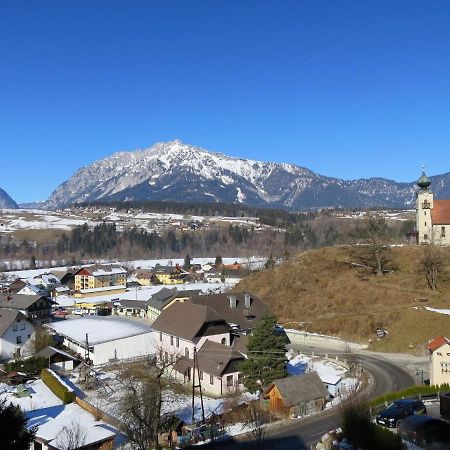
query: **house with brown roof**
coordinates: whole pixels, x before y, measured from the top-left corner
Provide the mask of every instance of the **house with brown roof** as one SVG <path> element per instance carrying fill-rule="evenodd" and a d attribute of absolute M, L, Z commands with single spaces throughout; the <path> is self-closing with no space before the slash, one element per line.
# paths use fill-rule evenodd
<path fill-rule="evenodd" d="M 168 308 L 176 302 L 184 302 L 189 300 L 193 296 L 201 294 L 201 290 L 178 290 L 175 288 L 170 289 L 165 287 L 159 291 L 154 294 L 148 299 L 147 303 L 148 307 L 147 316 L 149 320 L 153 321 L 160 315 L 162 311 Z"/>
<path fill-rule="evenodd" d="M 287 377 L 282 379 L 274 380 L 268 388 L 264 392 L 264 397 L 268 402 L 269 407 L 272 411 L 285 414 L 291 417 L 296 417 L 311 414 L 319 411 L 323 409 L 326 401 L 329 397 L 329 394 L 320 378 L 316 372 L 311 372 L 300 375 Z"/>
<path fill-rule="evenodd" d="M 193 304 L 189 302 L 176 302 L 170 308 L 163 310 L 157 319 L 153 322 L 152 327 L 155 332 L 155 347 L 159 353 L 168 358 L 174 355 L 192 358 L 195 347 L 198 351 L 205 341 L 209 340 L 226 345 L 231 345 L 230 328 L 224 319 L 213 310 L 206 306 Z"/>
<path fill-rule="evenodd" d="M 417 193 L 416 206 L 416 229 L 417 243 L 421 244 L 436 243 L 442 245 L 450 245 L 450 199 L 435 199 L 433 193 L 430 189 L 431 181 L 423 172 L 417 183 L 419 190 Z"/>
<path fill-rule="evenodd" d="M 443 336 L 439 336 L 429 342 L 427 346 L 430 353 L 430 384 L 435 385 L 441 385 L 445 383 L 450 384 L 450 339 Z"/>
<path fill-rule="evenodd" d="M 4 309 L 17 310 L 23 313 L 27 318 L 31 320 L 36 324 L 41 324 L 51 322 L 51 309 L 54 302 L 47 295 L 24 295 L 7 293 L 0 295 L 0 309 Z"/>
<path fill-rule="evenodd" d="M 195 384 L 201 386 L 202 392 L 219 396 L 229 395 L 233 393 L 244 391 L 244 386 L 241 380 L 241 373 L 239 369 L 239 363 L 245 359 L 244 355 L 229 346 L 209 340 L 206 340 L 197 353 L 197 367 L 195 369 Z M 192 383 L 194 374 L 194 363 L 193 358 L 182 356 L 174 364 L 174 370 L 176 378 L 184 383 Z"/>

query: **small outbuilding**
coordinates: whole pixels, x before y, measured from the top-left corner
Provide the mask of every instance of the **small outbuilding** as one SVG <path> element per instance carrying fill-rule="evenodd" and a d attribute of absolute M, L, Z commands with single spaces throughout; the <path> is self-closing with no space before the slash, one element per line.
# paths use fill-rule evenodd
<path fill-rule="evenodd" d="M 264 391 L 264 398 L 269 400 L 269 407 L 271 411 L 282 413 L 294 417 L 311 414 L 319 411 L 323 409 L 326 401 L 329 397 L 329 394 L 320 378 L 316 372 L 311 372 L 304 374 L 276 380 Z"/>

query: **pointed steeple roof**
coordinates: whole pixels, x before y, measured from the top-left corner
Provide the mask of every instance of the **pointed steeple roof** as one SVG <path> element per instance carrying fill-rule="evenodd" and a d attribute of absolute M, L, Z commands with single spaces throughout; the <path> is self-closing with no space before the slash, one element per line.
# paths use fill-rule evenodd
<path fill-rule="evenodd" d="M 423 190 L 427 190 L 431 184 L 431 181 L 427 176 L 424 170 L 422 173 L 422 174 L 417 182 L 417 186 Z"/>

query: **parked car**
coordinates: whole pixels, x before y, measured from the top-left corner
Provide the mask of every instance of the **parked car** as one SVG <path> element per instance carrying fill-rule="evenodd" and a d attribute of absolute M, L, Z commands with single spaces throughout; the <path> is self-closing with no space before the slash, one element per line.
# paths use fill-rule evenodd
<path fill-rule="evenodd" d="M 71 314 L 66 310 L 58 310 L 54 312 L 53 315 L 56 318 L 61 318 L 65 319 L 63 318 L 67 317 L 65 316 Z"/>
<path fill-rule="evenodd" d="M 426 414 L 426 408 L 424 404 L 419 400 L 407 399 L 401 399 L 393 402 L 385 409 L 379 413 L 376 417 L 376 423 L 383 426 L 390 427 L 396 427 L 398 421 L 407 417 L 418 414 Z"/>
<path fill-rule="evenodd" d="M 414 444 L 414 448 L 426 450 L 450 450 L 450 424 L 443 420 L 426 415 L 414 415 L 399 421 L 397 427 L 397 432 L 405 444 Z"/>

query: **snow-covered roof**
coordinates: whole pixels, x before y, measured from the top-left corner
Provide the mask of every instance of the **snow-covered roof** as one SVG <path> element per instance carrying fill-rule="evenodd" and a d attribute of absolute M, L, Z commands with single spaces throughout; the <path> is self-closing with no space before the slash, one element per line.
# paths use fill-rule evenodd
<path fill-rule="evenodd" d="M 86 333 L 88 336 L 89 345 L 93 345 L 152 332 L 152 328 L 148 325 L 130 319 L 115 317 L 87 317 L 83 318 L 69 319 L 45 325 L 59 334 L 85 346 L 86 338 Z"/>
<path fill-rule="evenodd" d="M 37 426 L 36 438 L 43 440 L 47 443 L 51 443 L 52 448 L 59 449 L 66 448 L 67 443 L 65 441 L 67 437 L 63 429 L 73 430 L 76 434 L 77 427 L 80 431 L 80 435 L 84 437 L 83 447 L 114 438 L 117 430 L 101 421 L 96 421 L 94 416 L 89 413 L 76 404 L 72 403 L 71 404 L 58 406 L 41 410 L 29 411 L 26 415 L 28 419 L 27 425 L 29 428 Z"/>

